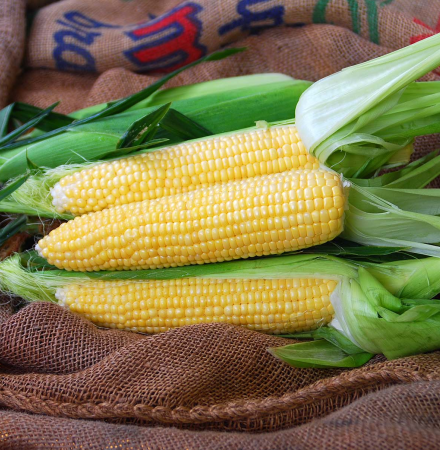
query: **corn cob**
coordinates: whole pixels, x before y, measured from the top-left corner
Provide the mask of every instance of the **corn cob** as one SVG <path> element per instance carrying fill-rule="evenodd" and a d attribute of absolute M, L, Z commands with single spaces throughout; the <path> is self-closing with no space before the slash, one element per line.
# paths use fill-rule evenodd
<path fill-rule="evenodd" d="M 314 170 L 304 169 L 222 183 L 190 192 L 118 206 L 78 217 L 62 225 L 37 243 L 37 251 L 52 264 L 63 269 L 84 271 L 149 269 L 224 261 L 294 251 L 331 240 L 342 231 L 345 203 L 342 178 L 332 171 L 322 169 Z"/>
<path fill-rule="evenodd" d="M 363 364 L 375 354 L 382 353 L 391 359 L 440 349 L 440 300 L 432 300 L 440 291 L 439 276 L 440 258 L 431 258 L 400 260 L 379 264 L 364 260 L 356 262 L 320 254 L 302 254 L 198 266 L 189 266 L 184 269 L 164 269 L 133 272 L 105 272 L 87 273 L 52 270 L 34 270 L 39 261 L 16 254 L 0 263 L 0 288 L 2 292 L 18 295 L 27 300 L 56 302 L 101 326 L 152 333 L 162 332 L 177 327 L 196 324 L 221 322 L 233 324 L 268 333 L 295 333 L 296 338 L 313 338 L 319 340 L 270 349 L 271 353 L 285 361 L 298 367 L 355 367 Z M 24 260 L 33 265 L 32 270 L 23 266 Z"/>
<path fill-rule="evenodd" d="M 98 281 L 85 284 L 70 284 L 63 288 L 58 288 L 55 295 L 60 304 L 82 315 L 99 326 L 151 333 L 157 333 L 181 326 L 203 323 L 213 323 L 217 322 L 241 325 L 253 330 L 277 334 L 312 330 L 328 324 L 332 319 L 334 311 L 330 301 L 330 296 L 337 284 L 335 280 L 305 278 L 283 279 L 213 279 L 187 278 L 185 279 L 161 280 L 144 282 L 140 281 L 125 282 L 121 281 Z"/>
<path fill-rule="evenodd" d="M 93 211 L 98 211 L 108 207 L 157 198 L 189 191 L 220 182 L 224 182 L 295 169 L 318 169 L 320 164 L 318 160 L 307 152 L 300 139 L 294 125 L 288 125 L 238 133 L 185 143 L 155 151 L 92 166 L 92 167 L 62 178 L 51 190 L 54 205 L 59 213 L 68 211 L 74 214 L 82 214 Z"/>

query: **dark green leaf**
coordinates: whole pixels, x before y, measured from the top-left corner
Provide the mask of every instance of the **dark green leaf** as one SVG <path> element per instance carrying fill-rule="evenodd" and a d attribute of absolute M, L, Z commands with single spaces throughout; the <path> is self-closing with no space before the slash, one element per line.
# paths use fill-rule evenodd
<path fill-rule="evenodd" d="M 11 117 L 12 129 L 14 129 L 14 130 L 19 128 L 22 124 L 19 120 L 13 117 Z"/>
<path fill-rule="evenodd" d="M 130 147 L 115 149 L 109 152 L 101 157 L 103 159 L 114 158 L 126 155 L 134 152 L 139 150 L 143 150 L 148 148 L 157 146 L 166 142 L 168 142 L 168 138 L 162 138 L 160 139 L 153 139 L 143 144 L 138 145 Z M 156 149 L 154 148 L 149 151 L 155 151 Z"/>
<path fill-rule="evenodd" d="M 48 132 L 43 135 L 25 140 L 9 145 L 8 149 L 32 144 L 46 139 L 59 134 L 67 130 L 80 125 L 91 122 L 95 120 L 123 112 L 140 101 L 146 99 L 172 78 L 187 69 L 195 66 L 203 62 L 219 60 L 240 52 L 244 51 L 246 48 L 232 48 L 215 52 L 176 70 L 165 76 L 148 87 L 124 99 L 115 102 L 111 104 L 105 109 L 83 119 L 74 121 L 70 124 Z"/>
<path fill-rule="evenodd" d="M 43 131 L 51 131 L 56 129 L 62 127 L 66 126 L 72 123 L 74 119 L 66 115 L 51 111 L 38 125 L 37 128 Z M 25 123 L 32 119 L 44 110 L 35 106 L 20 102 L 16 102 L 11 116 L 19 120 L 23 123 Z"/>
<path fill-rule="evenodd" d="M 0 138 L 2 138 L 7 134 L 8 130 L 9 121 L 11 116 L 12 111 L 14 107 L 14 103 L 13 103 L 3 108 L 0 112 Z"/>
<path fill-rule="evenodd" d="M 214 134 L 187 116 L 171 108 L 168 113 L 160 122 L 160 127 L 184 140 L 201 138 Z"/>
<path fill-rule="evenodd" d="M 158 123 L 162 120 L 169 110 L 171 103 L 169 103 L 158 108 L 154 111 L 133 122 L 129 128 L 117 143 L 116 150 L 125 148 L 139 146 L 144 142 L 153 138 L 157 130 Z"/>
<path fill-rule="evenodd" d="M 59 102 L 53 104 L 46 109 L 42 111 L 36 116 L 32 119 L 20 127 L 14 130 L 10 133 L 0 139 L 0 147 L 6 148 L 4 147 L 10 148 L 10 145 L 13 145 L 14 141 L 19 137 L 25 133 L 32 128 L 33 128 L 45 118 L 59 103 Z M 25 141 L 21 141 L 22 144 Z"/>
<path fill-rule="evenodd" d="M 32 162 L 28 155 L 28 151 L 26 149 L 26 157 L 28 169 L 32 171 L 39 171 L 41 168 L 39 166 Z"/>
<path fill-rule="evenodd" d="M 0 229 L 0 247 L 11 237 L 16 234 L 23 230 L 26 226 L 27 220 L 26 216 L 20 216 L 13 221 L 9 222 L 6 226 Z"/>
<path fill-rule="evenodd" d="M 17 179 L 12 183 L 8 185 L 1 190 L 0 191 L 0 201 L 1 201 L 10 195 L 22 185 L 26 182 L 30 175 L 30 173 L 26 173 L 26 174 L 22 176 Z"/>

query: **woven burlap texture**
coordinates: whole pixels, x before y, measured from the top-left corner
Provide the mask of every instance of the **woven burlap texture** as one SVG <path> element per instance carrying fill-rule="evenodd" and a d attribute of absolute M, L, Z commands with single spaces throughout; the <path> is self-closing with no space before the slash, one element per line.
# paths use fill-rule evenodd
<path fill-rule="evenodd" d="M 195 448 L 254 449 L 295 448 L 439 448 L 440 352 L 390 361 L 378 355 L 365 367 L 353 370 L 294 369 L 276 360 L 267 352 L 267 347 L 284 344 L 285 340 L 221 324 L 192 326 L 156 336 L 144 336 L 126 332 L 101 330 L 56 305 L 41 303 L 29 305 L 14 314 L 8 299 L 0 299 L 0 408 L 0 448 L 141 448 L 166 449 Z M 409 0 L 379 1 L 261 1 L 256 7 L 243 0 L 197 2 L 203 6 L 201 43 L 212 50 L 225 42 L 212 36 L 212 29 L 238 17 L 239 6 L 255 13 L 264 8 L 285 7 L 284 25 L 251 34 L 251 28 L 238 28 L 225 37 L 236 46 L 247 46 L 247 51 L 223 61 L 203 64 L 178 76 L 167 85 L 172 86 L 218 78 L 261 72 L 282 72 L 295 77 L 315 81 L 347 66 L 371 59 L 436 32 L 440 0 L 413 2 Z M 154 16 L 160 16 L 177 5 L 177 1 L 65 0 L 48 5 L 37 14 L 29 36 L 25 66 L 9 95 L 9 100 L 24 101 L 43 107 L 61 99 L 59 111 L 67 113 L 79 108 L 129 95 L 154 81 L 158 76 L 129 72 L 133 67 L 121 60 L 121 49 L 108 44 L 92 49 L 98 73 L 61 72 L 47 69 L 55 66 L 52 58 L 54 23 L 68 11 L 75 10 L 97 21 L 117 23 L 131 30 L 134 23 L 147 22 Z M 9 54 L 3 43 L 21 41 L 24 27 L 23 9 L 16 9 L 20 3 L 12 0 L 4 11 L 11 17 L 1 31 L 5 33 L 0 54 L 5 62 L 3 78 L 14 80 L 23 46 Z M 438 136 L 429 136 L 417 140 L 417 156 L 439 147 Z M 27 235 L 18 235 L 0 250 L 0 258 L 19 249 Z M 438 80 L 438 74 L 431 73 L 425 79 Z M 244 434 L 237 431 L 258 431 L 264 434 Z M 11 87 L 2 82 L 5 92 Z"/>
<path fill-rule="evenodd" d="M 197 432 L 172 428 L 154 427 L 150 428 L 128 425 L 117 425 L 100 422 L 29 415 L 11 411 L 0 411 L 3 429 L 16 431 L 11 434 L 0 434 L 0 440 L 3 449 L 42 449 L 53 448 L 74 449 L 83 448 L 100 450 L 104 448 L 162 450 L 200 449 L 221 450 L 280 450 L 295 449 L 299 450 L 336 449 L 340 450 L 415 449 L 436 450 L 440 439 L 440 423 L 437 406 L 440 401 L 440 383 L 431 381 L 391 387 L 379 393 L 369 395 L 334 413 L 305 425 L 291 429 L 257 435 L 248 433 L 224 433 L 212 431 Z"/>
<path fill-rule="evenodd" d="M 119 421 L 178 425 L 182 427 L 255 431 L 274 430 L 307 422 L 347 404 L 362 395 L 395 384 L 440 379 L 440 352 L 389 362 L 379 356 L 365 367 L 352 371 L 296 369 L 274 359 L 267 349 L 290 341 L 225 324 L 204 324 L 180 329 L 154 336 L 143 336 L 123 332 L 99 330 L 81 318 L 69 313 L 59 306 L 46 303 L 37 303 L 28 306 L 0 325 L 0 361 L 16 370 L 13 374 L 3 373 L 0 382 L 0 403 L 11 408 L 62 417 L 108 419 Z M 29 340 L 39 342 L 39 346 L 26 344 Z"/>
<path fill-rule="evenodd" d="M 429 29 L 438 14 L 433 1 L 415 2 L 408 0 L 351 0 L 314 1 L 310 0 L 193 0 L 181 3 L 175 0 L 160 2 L 153 0 L 133 0 L 128 2 L 119 0 L 66 0 L 47 6 L 37 15 L 31 30 L 26 60 L 27 66 L 37 68 L 42 67 L 94 71 L 102 72 L 114 67 L 123 67 L 133 70 L 156 70 L 161 68 L 169 70 L 178 65 L 186 64 L 205 54 L 262 29 L 275 26 L 293 26 L 298 24 L 327 23 L 353 30 L 363 38 L 388 48 L 395 49 L 406 45 L 416 36 L 433 32 Z M 422 14 L 426 24 L 413 19 Z M 416 6 L 421 2 L 426 6 Z"/>
<path fill-rule="evenodd" d="M 23 0 L 4 0 L 1 2 L 0 15 L 0 65 L 1 69 L 0 74 L 0 105 L 6 104 L 12 87 L 16 80 L 22 57 L 24 52 L 25 36 L 25 23 L 23 19 L 25 6 Z"/>

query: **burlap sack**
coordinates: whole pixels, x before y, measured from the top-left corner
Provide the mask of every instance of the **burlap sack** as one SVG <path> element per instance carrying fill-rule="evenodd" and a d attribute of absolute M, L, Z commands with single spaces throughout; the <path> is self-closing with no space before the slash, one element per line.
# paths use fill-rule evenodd
<path fill-rule="evenodd" d="M 279 450 L 354 449 L 358 450 L 397 449 L 414 449 L 437 450 L 440 437 L 440 422 L 437 412 L 440 399 L 440 383 L 432 381 L 395 386 L 376 394 L 369 395 L 334 413 L 305 425 L 276 432 L 257 434 L 231 432 L 225 433 L 210 431 L 197 432 L 173 428 L 130 426 L 132 425 L 117 425 L 101 422 L 30 415 L 12 411 L 0 411 L 1 422 L 4 430 L 14 430 L 14 433 L 3 433 L 0 437 L 3 449 L 42 449 L 53 448 L 74 449 L 83 448 L 100 450 L 106 448 L 164 450 L 198 449 L 223 450 Z"/>
<path fill-rule="evenodd" d="M 24 51 L 25 23 L 23 19 L 24 13 L 24 0 L 18 0 L 14 1 L 3 1 L 0 10 L 0 65 L 1 69 L 0 74 L 0 105 L 5 105 L 9 97 L 11 87 L 14 84 Z"/>
<path fill-rule="evenodd" d="M 351 371 L 300 369 L 293 368 L 273 358 L 267 349 L 290 341 L 226 324 L 204 324 L 179 329 L 153 336 L 143 336 L 131 333 L 99 330 L 88 322 L 56 305 L 38 302 L 24 308 L 0 325 L 0 361 L 14 368 L 14 373 L 2 373 L 0 384 L 0 400 L 2 405 L 18 410 L 63 417 L 105 419 L 118 422 L 171 425 L 201 429 L 270 431 L 304 423 L 348 404 L 358 397 L 394 384 L 440 379 L 440 352 L 385 362 L 382 356 L 378 356 L 365 367 Z M 29 339 L 39 345 L 28 345 Z"/>
<path fill-rule="evenodd" d="M 294 369 L 272 358 L 266 347 L 283 344 L 284 340 L 227 325 L 204 325 L 189 327 L 156 336 L 102 330 L 55 305 L 37 303 L 21 309 L 2 299 L 0 305 L 0 407 L 0 448 L 108 448 L 199 449 L 348 448 L 439 448 L 440 352 L 388 362 L 379 355 L 365 367 L 353 370 Z M 45 106 L 62 99 L 59 111 L 65 112 L 127 95 L 151 83 L 156 76 L 135 74 L 128 70 L 156 69 L 154 53 L 186 49 L 188 61 L 195 53 L 191 50 L 210 51 L 228 42 L 248 47 L 248 51 L 223 61 L 204 64 L 175 78 L 169 86 L 228 76 L 260 72 L 283 72 L 298 78 L 316 80 L 352 64 L 362 62 L 437 32 L 440 1 L 380 0 L 302 0 L 259 0 L 199 1 L 177 5 L 177 1 L 65 0 L 44 7 L 36 16 L 28 39 L 26 69 L 17 79 L 9 99 Z M 440 146 L 437 135 L 418 139 L 418 156 Z M 20 234 L 0 249 L 0 258 L 20 248 L 27 236 Z M 93 59 L 95 72 L 60 73 L 47 67 L 71 69 Z M 142 68 L 127 57 L 136 45 L 148 50 Z M 9 64 L 5 77 L 14 78 L 19 52 L 9 56 L 3 51 L 0 55 Z M 12 0 L 3 2 L 12 12 L 17 2 Z M 13 42 L 16 31 L 10 29 L 5 39 Z M 157 38 L 170 38 L 163 48 Z M 244 434 L 237 431 L 258 431 L 264 434 Z M 180 23 L 182 35 L 173 37 Z M 427 79 L 439 79 L 434 72 Z M 135 31 L 143 30 L 134 41 Z M 169 64 L 181 64 L 178 58 Z"/>
<path fill-rule="evenodd" d="M 432 9 L 427 6 L 418 7 L 408 0 L 381 1 L 365 0 L 321 0 L 317 1 L 297 0 L 202 0 L 180 3 L 173 0 L 166 3 L 141 0 L 122 2 L 118 0 L 65 0 L 41 10 L 32 27 L 26 62 L 31 67 L 47 67 L 65 70 L 105 71 L 113 67 L 124 67 L 132 70 L 155 71 L 171 70 L 199 58 L 205 54 L 265 28 L 317 23 L 329 23 L 349 29 L 374 43 L 393 49 L 408 45 L 422 35 L 431 34 L 435 31 L 430 25 Z M 428 17 L 428 26 L 412 16 L 420 14 Z"/>

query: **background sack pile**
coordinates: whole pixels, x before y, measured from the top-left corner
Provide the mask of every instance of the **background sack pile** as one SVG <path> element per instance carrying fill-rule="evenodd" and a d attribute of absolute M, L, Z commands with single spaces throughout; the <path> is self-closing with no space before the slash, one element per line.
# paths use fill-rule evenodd
<path fill-rule="evenodd" d="M 195 448 L 230 449 L 316 448 L 438 448 L 440 441 L 440 352 L 390 361 L 378 355 L 366 367 L 350 370 L 294 369 L 274 359 L 265 349 L 284 344 L 288 341 L 224 324 L 197 325 L 150 337 L 127 332 L 102 330 L 53 304 L 35 303 L 16 312 L 9 299 L 2 298 L 0 309 L 0 448 Z M 0 15 L 0 106 L 16 100 L 45 107 L 60 99 L 59 111 L 66 112 L 128 95 L 151 83 L 156 77 L 145 73 L 170 71 L 225 45 L 247 46 L 248 51 L 222 61 L 203 64 L 176 77 L 168 86 L 261 72 L 282 72 L 297 78 L 315 81 L 347 66 L 365 61 L 429 36 L 440 30 L 440 0 L 200 0 L 181 3 L 175 0 L 63 0 L 44 6 L 49 1 L 2 0 Z M 417 140 L 418 155 L 440 147 L 439 137 L 433 136 Z M 19 249 L 27 236 L 17 235 L 0 249 L 0 259 Z M 432 72 L 427 79 L 438 80 L 440 73 Z M 25 9 L 28 19 L 33 18 L 31 26 L 26 26 Z"/>

